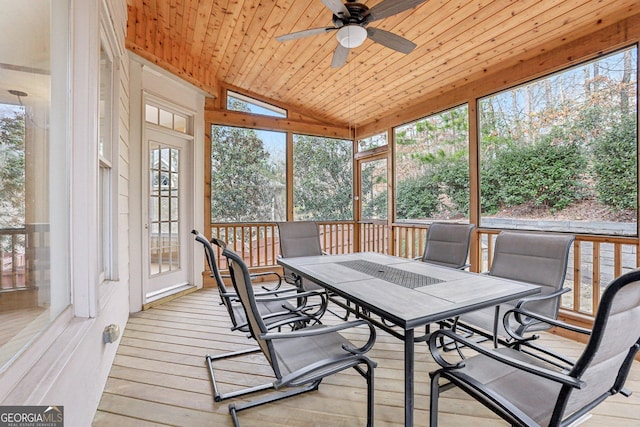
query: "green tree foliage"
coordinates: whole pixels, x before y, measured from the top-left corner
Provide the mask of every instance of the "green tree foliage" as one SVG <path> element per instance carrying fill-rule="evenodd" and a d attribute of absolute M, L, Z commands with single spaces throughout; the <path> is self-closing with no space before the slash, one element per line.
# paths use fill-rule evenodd
<path fill-rule="evenodd" d="M 396 194 L 396 214 L 398 219 L 417 219 L 428 218 L 437 212 L 439 203 L 438 199 L 439 191 L 439 185 L 432 175 L 423 175 L 422 177 L 400 181 L 397 185 Z"/>
<path fill-rule="evenodd" d="M 582 178 L 587 166 L 585 157 L 577 144 L 553 144 L 553 138 L 545 138 L 544 140 L 528 145 L 514 145 L 499 151 L 495 158 L 486 161 L 483 171 L 481 188 L 486 205 L 482 205 L 485 211 L 490 211 L 498 208 L 514 206 L 531 202 L 537 206 L 547 206 L 554 210 L 562 209 L 581 196 Z"/>
<path fill-rule="evenodd" d="M 395 137 L 399 144 L 396 151 L 397 176 L 396 211 L 398 219 L 421 219 L 467 215 L 469 207 L 468 110 L 465 105 L 426 118 L 396 130 Z"/>
<path fill-rule="evenodd" d="M 269 180 L 272 170 L 269 153 L 264 149 L 263 142 L 254 130 L 242 128 L 219 126 L 212 126 L 211 147 L 211 218 L 213 222 L 239 222 L 275 220 L 272 210 L 274 204 L 273 197 L 273 189 L 274 183 Z"/>
<path fill-rule="evenodd" d="M 294 169 L 294 193 L 295 219 L 324 220 L 353 220 L 352 199 L 353 176 L 352 161 L 353 157 L 351 141 L 300 135 L 296 135 L 294 141 L 294 151 L 293 155 Z"/>
<path fill-rule="evenodd" d="M 593 143 L 593 170 L 596 181 L 595 187 L 598 199 L 607 205 L 617 209 L 636 209 L 637 205 L 637 143 L 636 139 L 637 127 L 635 119 L 630 116 L 626 116 L 609 130 L 598 136 Z"/>
<path fill-rule="evenodd" d="M 25 150 L 24 146 L 25 130 L 25 116 L 24 111 L 19 111 L 10 116 L 0 117 L 0 208 L 2 213 L 0 217 L 0 227 L 19 227 L 24 225 L 25 205 Z"/>
<path fill-rule="evenodd" d="M 361 207 L 363 219 L 388 219 L 388 182 L 386 173 L 387 164 L 386 160 L 374 160 L 363 165 L 361 172 L 361 190 Z"/>
<path fill-rule="evenodd" d="M 469 211 L 469 168 L 468 153 L 465 151 L 458 151 L 452 155 L 442 158 L 438 163 L 435 170 L 435 178 L 440 184 L 440 192 L 446 196 L 445 202 L 441 201 L 440 210 L 447 212 L 449 216 L 466 215 Z"/>

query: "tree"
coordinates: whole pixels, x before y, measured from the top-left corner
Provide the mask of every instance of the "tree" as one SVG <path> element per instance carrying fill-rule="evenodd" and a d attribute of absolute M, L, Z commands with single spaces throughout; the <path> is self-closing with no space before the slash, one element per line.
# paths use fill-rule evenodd
<path fill-rule="evenodd" d="M 284 184 L 273 181 L 274 174 L 269 153 L 264 149 L 263 142 L 254 130 L 241 128 L 222 126 L 212 126 L 211 143 L 211 216 L 212 222 L 240 222 L 277 220 L 281 218 L 276 213 L 275 188 Z"/>
<path fill-rule="evenodd" d="M 25 132 L 25 115 L 24 110 L 14 112 L 13 116 L 0 117 L 0 208 L 3 212 L 0 216 L 0 227 L 19 227 L 24 225 L 25 219 L 25 150 L 24 146 Z"/>
<path fill-rule="evenodd" d="M 353 176 L 352 161 L 353 157 L 351 141 L 302 135 L 295 135 L 293 156 L 294 168 L 294 213 L 297 219 L 322 220 L 353 220 L 352 198 Z"/>

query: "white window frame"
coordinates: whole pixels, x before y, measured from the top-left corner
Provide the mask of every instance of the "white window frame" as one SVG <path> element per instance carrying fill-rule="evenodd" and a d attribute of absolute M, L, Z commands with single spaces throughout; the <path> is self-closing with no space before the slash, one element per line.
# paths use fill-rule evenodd
<path fill-rule="evenodd" d="M 106 85 L 107 93 L 99 93 L 98 99 L 99 105 L 100 122 L 104 121 L 102 126 L 98 126 L 97 150 L 98 172 L 97 182 L 98 188 L 97 206 L 99 222 L 98 226 L 97 253 L 99 258 L 97 263 L 99 284 L 109 281 L 118 280 L 118 259 L 117 255 L 118 239 L 118 229 L 117 225 L 118 211 L 118 196 L 117 192 L 118 184 L 119 132 L 119 58 L 116 40 L 108 20 L 109 16 L 107 11 L 103 6 L 100 17 L 101 25 L 99 43 L 111 64 L 109 76 L 102 76 L 102 54 L 99 54 L 99 79 L 105 77 L 109 80 Z M 99 149 L 103 143 L 103 150 Z M 99 87 L 103 86 L 101 81 Z"/>

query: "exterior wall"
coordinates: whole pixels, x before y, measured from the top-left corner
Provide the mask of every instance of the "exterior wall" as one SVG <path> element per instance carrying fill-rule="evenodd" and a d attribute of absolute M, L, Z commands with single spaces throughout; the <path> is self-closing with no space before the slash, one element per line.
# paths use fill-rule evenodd
<path fill-rule="evenodd" d="M 105 326 L 116 323 L 123 332 L 129 315 L 129 237 L 129 203 L 128 188 L 129 174 L 129 59 L 124 45 L 127 17 L 126 0 L 72 0 L 69 9 L 72 32 L 71 76 L 72 88 L 69 108 L 72 113 L 70 123 L 71 135 L 69 180 L 71 187 L 71 253 L 65 258 L 70 259 L 71 273 L 72 304 L 41 334 L 34 341 L 0 376 L 0 405 L 64 405 L 65 426 L 90 426 L 119 343 L 104 344 L 102 336 Z M 116 248 L 118 254 L 116 280 L 99 283 L 96 264 L 98 222 L 96 213 L 97 159 L 98 88 L 100 46 L 100 15 L 111 26 L 116 40 L 115 50 L 119 81 L 117 107 L 119 116 L 118 137 L 119 157 L 114 168 L 119 175 L 116 193 L 118 210 Z"/>

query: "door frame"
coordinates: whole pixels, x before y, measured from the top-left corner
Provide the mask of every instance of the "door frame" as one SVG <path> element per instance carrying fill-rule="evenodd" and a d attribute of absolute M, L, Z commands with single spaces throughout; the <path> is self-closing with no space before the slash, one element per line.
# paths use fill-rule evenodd
<path fill-rule="evenodd" d="M 169 130 L 146 122 L 143 143 L 143 152 L 147 153 L 143 157 L 142 168 L 145 172 L 142 178 L 142 215 L 143 225 L 141 258 L 142 262 L 142 294 L 143 304 L 148 304 L 163 298 L 193 287 L 193 271 L 189 261 L 193 259 L 193 246 L 190 242 L 190 224 L 188 211 L 189 207 L 193 207 L 194 196 L 192 183 L 194 179 L 193 170 L 188 166 L 192 163 L 193 155 L 193 136 Z M 186 282 L 181 281 L 173 285 L 169 285 L 161 289 L 153 291 L 149 289 L 150 281 L 157 279 L 151 276 L 149 268 L 150 257 L 149 236 L 149 214 L 150 180 L 149 171 L 151 166 L 149 158 L 150 146 L 149 142 L 153 134 L 168 137 L 171 141 L 157 141 L 164 146 L 177 148 L 180 144 L 179 190 L 180 194 L 179 207 L 180 211 L 179 220 L 180 227 L 179 234 L 181 238 L 180 247 L 180 270 L 184 271 Z M 153 101 L 152 105 L 159 105 Z"/>
<path fill-rule="evenodd" d="M 133 201 L 136 195 L 138 202 L 135 207 L 135 212 L 137 228 L 130 235 L 135 237 L 136 243 L 131 245 L 131 251 L 132 275 L 132 282 L 137 279 L 137 284 L 132 284 L 130 300 L 132 312 L 143 310 L 148 307 L 154 302 L 183 291 L 203 286 L 201 276 L 195 274 L 199 264 L 195 262 L 194 245 L 186 244 L 188 237 L 185 236 L 185 250 L 187 250 L 187 284 L 181 284 L 154 295 L 152 299 L 148 300 L 146 295 L 149 281 L 148 266 L 148 231 L 145 226 L 148 220 L 149 151 L 148 134 L 148 129 L 171 135 L 187 141 L 185 165 L 187 175 L 182 177 L 188 209 L 183 215 L 187 232 L 195 226 L 197 219 L 201 213 L 195 200 L 196 190 L 201 187 L 195 182 L 198 171 L 195 160 L 197 152 L 201 151 L 201 147 L 196 147 L 197 138 L 193 135 L 197 132 L 199 121 L 194 110 L 187 109 L 142 89 L 140 98 L 139 113 L 139 130 L 140 140 L 137 162 L 140 171 L 137 177 L 137 183 L 131 183 L 136 186 Z M 188 133 L 183 133 L 146 122 L 145 110 L 147 103 L 187 117 L 189 124 Z"/>
<path fill-rule="evenodd" d="M 383 220 L 379 220 L 365 219 L 377 223 L 382 223 L 386 224 L 389 241 L 392 242 L 392 230 L 393 214 L 395 207 L 393 200 L 394 198 L 392 193 L 393 163 L 390 153 L 389 146 L 385 145 L 372 150 L 356 154 L 354 164 L 354 217 L 356 226 L 354 239 L 357 244 L 357 250 L 363 250 L 360 246 L 361 238 L 361 229 L 364 219 L 362 217 L 362 168 L 363 164 L 375 161 L 386 160 L 387 172 L 387 218 Z M 392 252 L 392 243 L 390 243 L 389 251 Z"/>

